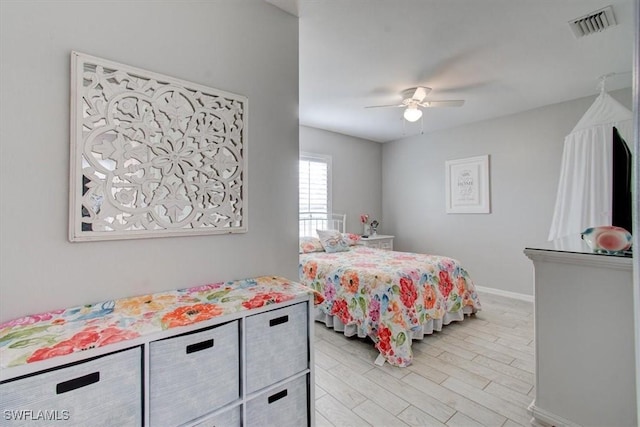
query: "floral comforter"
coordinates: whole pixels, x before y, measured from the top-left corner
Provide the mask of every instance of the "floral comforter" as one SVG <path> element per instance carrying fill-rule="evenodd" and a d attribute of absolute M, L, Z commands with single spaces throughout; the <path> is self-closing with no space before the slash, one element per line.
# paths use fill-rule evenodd
<path fill-rule="evenodd" d="M 266 277 L 224 282 L 166 292 L 113 300 L 23 317 L 0 324 L 0 368 L 24 364 L 136 338 L 148 334 L 172 328 L 189 325 L 216 317 L 290 300 L 313 291 L 299 284 L 280 277 Z M 316 302 L 322 301 L 322 296 L 316 296 Z"/>
<path fill-rule="evenodd" d="M 466 270 L 455 260 L 447 257 L 390 251 L 354 246 L 347 252 L 328 253 L 324 252 L 300 254 L 299 270 L 301 283 L 320 292 L 326 300 L 317 307 L 327 315 L 337 316 L 345 325 L 356 325 L 364 330 L 387 361 L 393 365 L 403 367 L 409 365 L 412 359 L 411 344 L 412 331 L 417 331 L 430 319 L 443 319 L 446 313 L 473 313 L 481 308 L 475 288 Z"/>

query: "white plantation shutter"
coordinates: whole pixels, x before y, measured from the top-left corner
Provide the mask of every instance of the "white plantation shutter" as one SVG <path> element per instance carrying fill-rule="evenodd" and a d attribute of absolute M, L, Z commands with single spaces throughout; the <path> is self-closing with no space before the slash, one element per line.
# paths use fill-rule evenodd
<path fill-rule="evenodd" d="M 331 209 L 331 157 L 327 156 L 311 154 L 301 154 L 299 162 L 299 212 L 301 217 L 310 218 L 327 219 Z M 301 222 L 299 231 L 301 236 L 306 235 L 314 235 L 316 230 L 304 230 Z"/>

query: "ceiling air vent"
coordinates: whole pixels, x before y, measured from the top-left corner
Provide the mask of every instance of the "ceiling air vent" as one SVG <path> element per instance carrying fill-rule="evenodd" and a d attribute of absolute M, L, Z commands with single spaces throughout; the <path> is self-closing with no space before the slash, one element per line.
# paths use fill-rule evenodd
<path fill-rule="evenodd" d="M 611 5 L 604 8 L 588 14 L 579 18 L 568 21 L 575 37 L 578 38 L 595 33 L 603 31 L 609 27 L 617 25 Z"/>

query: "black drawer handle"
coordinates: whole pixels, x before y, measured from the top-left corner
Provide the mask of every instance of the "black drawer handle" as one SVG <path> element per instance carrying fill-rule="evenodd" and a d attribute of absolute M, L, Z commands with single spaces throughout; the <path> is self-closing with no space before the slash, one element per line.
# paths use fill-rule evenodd
<path fill-rule="evenodd" d="M 214 346 L 214 339 L 210 339 L 199 343 L 188 345 L 186 348 L 186 353 L 188 354 L 204 350 L 210 348 Z"/>
<path fill-rule="evenodd" d="M 99 382 L 100 378 L 100 372 L 95 372 L 90 374 L 60 383 L 56 384 L 56 394 L 61 394 Z"/>
<path fill-rule="evenodd" d="M 278 318 L 271 319 L 269 323 L 271 327 L 288 322 L 289 318 L 288 315 L 283 316 Z"/>
<path fill-rule="evenodd" d="M 268 403 L 270 404 L 279 400 L 287 396 L 288 392 L 287 388 L 269 397 L 268 398 Z"/>

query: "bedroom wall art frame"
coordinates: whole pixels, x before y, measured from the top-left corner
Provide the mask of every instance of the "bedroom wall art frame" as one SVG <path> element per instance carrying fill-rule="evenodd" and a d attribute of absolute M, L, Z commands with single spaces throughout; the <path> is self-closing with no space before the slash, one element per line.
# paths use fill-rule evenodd
<path fill-rule="evenodd" d="M 489 155 L 485 155 L 474 157 L 445 161 L 446 177 L 446 213 L 490 213 L 490 193 L 489 170 Z"/>
<path fill-rule="evenodd" d="M 247 232 L 247 98 L 242 96 L 73 51 L 71 55 L 70 198 L 70 214 L 69 241 L 106 240 Z"/>

